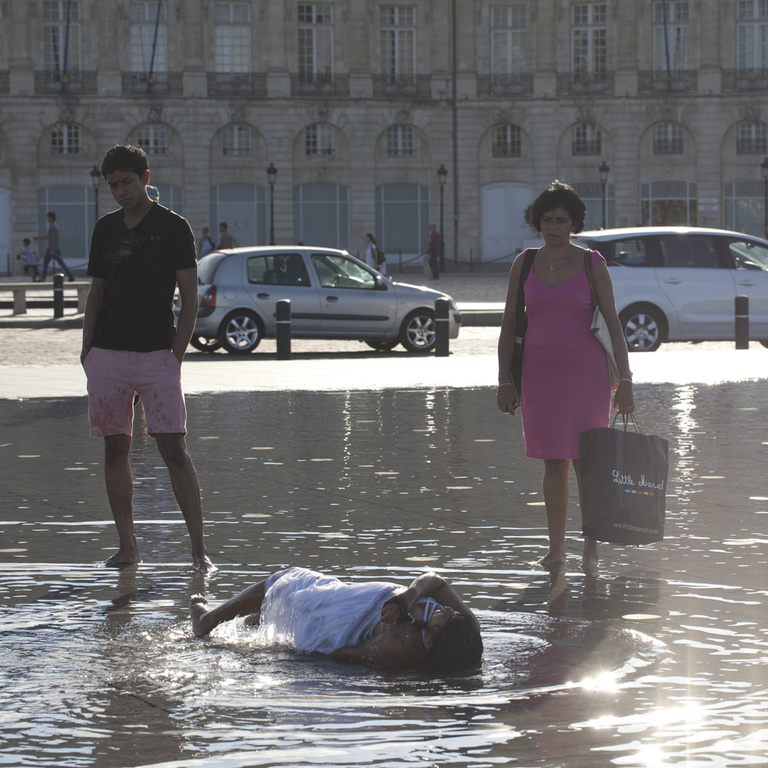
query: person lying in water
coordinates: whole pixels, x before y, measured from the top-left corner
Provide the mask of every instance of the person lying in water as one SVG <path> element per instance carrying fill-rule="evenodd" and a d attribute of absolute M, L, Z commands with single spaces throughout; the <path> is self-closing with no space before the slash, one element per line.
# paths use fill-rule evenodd
<path fill-rule="evenodd" d="M 478 620 L 453 589 L 441 576 L 431 573 L 417 577 L 406 590 L 394 583 L 381 582 L 345 583 L 336 578 L 302 568 L 292 567 L 274 574 L 212 609 L 203 595 L 192 595 L 189 608 L 195 636 L 205 636 L 220 624 L 238 617 L 247 617 L 248 624 L 257 624 L 266 643 L 287 645 L 300 652 L 318 652 L 338 659 L 392 669 L 411 667 L 426 662 L 431 672 L 454 672 L 479 664 L 483 649 Z"/>

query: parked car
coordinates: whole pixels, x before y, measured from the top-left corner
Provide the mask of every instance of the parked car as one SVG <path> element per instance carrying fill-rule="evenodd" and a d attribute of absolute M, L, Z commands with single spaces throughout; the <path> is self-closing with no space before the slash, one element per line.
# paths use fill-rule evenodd
<path fill-rule="evenodd" d="M 400 343 L 410 352 L 429 352 L 435 346 L 435 301 L 442 298 L 449 301 L 449 339 L 458 337 L 461 317 L 453 299 L 445 294 L 426 288 L 393 282 L 345 251 L 327 248 L 269 246 L 213 251 L 200 260 L 198 265 L 199 307 L 192 343 L 197 349 L 212 351 L 221 347 L 232 354 L 247 354 L 256 349 L 262 339 L 276 337 L 276 301 L 286 299 L 291 301 L 291 335 L 296 338 L 359 339 L 377 349 L 390 350 Z"/>
<path fill-rule="evenodd" d="M 597 250 L 607 259 L 614 288 L 617 308 L 629 349 L 635 351 L 654 351 L 665 341 L 733 340 L 735 336 L 735 296 L 748 296 L 750 337 L 768 347 L 768 241 L 736 232 L 714 229 L 682 227 L 643 227 L 587 231 L 573 237 L 573 243 Z"/>

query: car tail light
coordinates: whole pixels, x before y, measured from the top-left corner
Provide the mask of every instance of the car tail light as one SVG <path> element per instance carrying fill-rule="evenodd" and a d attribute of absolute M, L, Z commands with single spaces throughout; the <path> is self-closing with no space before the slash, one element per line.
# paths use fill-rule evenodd
<path fill-rule="evenodd" d="M 200 301 L 199 306 L 201 307 L 216 308 L 216 285 L 212 285 L 208 287 Z"/>

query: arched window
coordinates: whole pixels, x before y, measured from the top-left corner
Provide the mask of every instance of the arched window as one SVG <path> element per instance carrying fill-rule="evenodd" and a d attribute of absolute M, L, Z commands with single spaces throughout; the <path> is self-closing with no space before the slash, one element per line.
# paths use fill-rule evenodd
<path fill-rule="evenodd" d="M 413 156 L 416 154 L 414 128 L 409 125 L 393 125 L 388 128 L 387 133 L 387 155 L 394 157 Z"/>
<path fill-rule="evenodd" d="M 166 155 L 168 152 L 168 133 L 167 126 L 160 123 L 148 123 L 139 127 L 137 131 L 137 145 L 141 147 L 149 155 Z"/>
<path fill-rule="evenodd" d="M 50 133 L 51 139 L 51 153 L 57 155 L 65 155 L 80 154 L 82 151 L 80 126 L 74 123 L 65 123 L 61 122 L 53 126 Z"/>
<path fill-rule="evenodd" d="M 253 132 L 251 126 L 244 124 L 231 124 L 224 127 L 222 138 L 222 153 L 226 156 L 250 156 L 253 152 Z"/>
<path fill-rule="evenodd" d="M 738 124 L 737 143 L 737 154 L 765 154 L 768 150 L 768 144 L 766 128 L 766 123 L 761 121 L 745 121 Z"/>
<path fill-rule="evenodd" d="M 306 128 L 305 139 L 306 156 L 333 156 L 335 152 L 334 131 L 333 126 L 325 123 L 316 123 Z"/>
<path fill-rule="evenodd" d="M 592 124 L 581 123 L 573 127 L 572 154 L 576 156 L 594 155 L 598 155 L 602 154 L 602 149 L 601 132 L 599 128 Z"/>
<path fill-rule="evenodd" d="M 683 128 L 681 124 L 676 122 L 659 122 L 654 127 L 654 154 L 660 155 L 683 154 Z"/>
<path fill-rule="evenodd" d="M 521 130 L 519 126 L 510 124 L 496 126 L 494 130 L 493 147 L 493 157 L 521 157 Z"/>

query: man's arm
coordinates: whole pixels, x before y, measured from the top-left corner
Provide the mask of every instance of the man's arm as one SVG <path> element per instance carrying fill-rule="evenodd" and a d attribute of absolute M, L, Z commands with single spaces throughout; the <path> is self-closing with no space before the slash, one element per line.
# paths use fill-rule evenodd
<path fill-rule="evenodd" d="M 96 319 L 102 307 L 106 283 L 106 279 L 94 277 L 87 298 L 84 316 L 83 327 L 83 340 L 81 354 L 81 363 L 82 363 L 93 345 L 93 340 L 96 327 Z"/>
<path fill-rule="evenodd" d="M 333 657 L 340 660 L 372 665 L 383 668 L 398 669 L 414 666 L 426 660 L 427 654 L 418 628 L 401 620 L 395 625 L 388 625 L 384 627 L 368 641 L 355 646 L 346 646 L 333 652 Z"/>
<path fill-rule="evenodd" d="M 177 323 L 176 334 L 173 348 L 173 352 L 181 364 L 188 345 L 193 333 L 197 315 L 198 303 L 198 291 L 197 266 L 182 270 L 178 270 L 176 274 L 181 300 L 181 308 Z"/>

